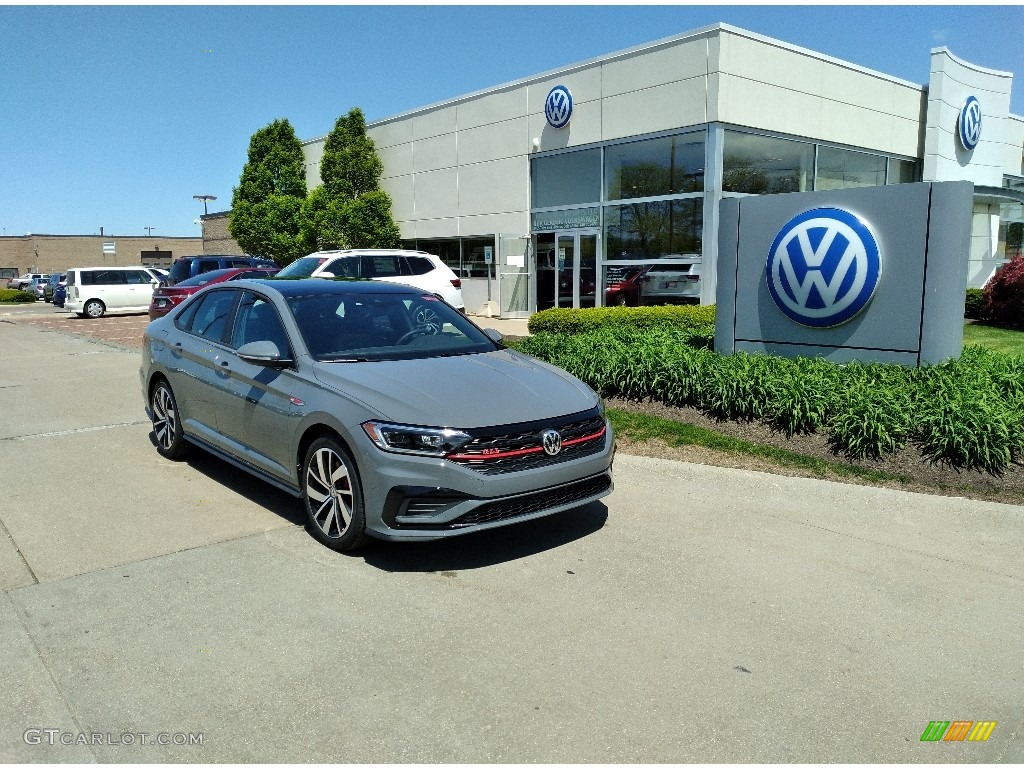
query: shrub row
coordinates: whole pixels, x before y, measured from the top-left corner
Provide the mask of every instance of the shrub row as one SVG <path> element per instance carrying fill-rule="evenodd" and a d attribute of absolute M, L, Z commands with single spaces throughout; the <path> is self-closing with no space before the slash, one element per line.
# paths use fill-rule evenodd
<path fill-rule="evenodd" d="M 761 420 L 788 434 L 824 430 L 834 451 L 851 459 L 878 458 L 899 450 L 909 442 L 917 443 L 929 459 L 959 468 L 980 469 L 998 475 L 1024 454 L 1024 359 L 969 346 L 959 360 L 914 369 L 892 364 L 862 363 L 835 364 L 821 359 L 790 359 L 741 353 L 721 357 L 705 346 L 701 334 L 681 325 L 662 324 L 637 329 L 612 324 L 584 333 L 540 333 L 513 343 L 517 349 L 570 371 L 603 395 L 643 400 L 652 399 L 676 406 L 692 406 L 718 419 Z"/>
<path fill-rule="evenodd" d="M 0 290 L 0 303 L 33 303 L 37 300 L 34 293 L 15 289 L 4 288 Z"/>
<path fill-rule="evenodd" d="M 684 305 L 679 306 L 607 307 L 579 310 L 564 308 L 547 309 L 532 315 L 527 326 L 532 334 L 547 333 L 577 334 L 590 332 L 603 328 L 643 329 L 667 326 L 684 328 L 697 335 L 714 340 L 715 306 Z"/>

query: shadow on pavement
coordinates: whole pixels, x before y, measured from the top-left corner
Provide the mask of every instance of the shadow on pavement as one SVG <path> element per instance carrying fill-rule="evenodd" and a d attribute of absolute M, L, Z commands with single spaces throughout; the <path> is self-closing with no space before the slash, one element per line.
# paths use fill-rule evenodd
<path fill-rule="evenodd" d="M 372 542 L 366 549 L 353 554 L 363 557 L 367 564 L 388 572 L 418 572 L 466 570 L 485 567 L 534 555 L 544 551 L 557 548 L 592 534 L 604 527 L 608 517 L 607 507 L 602 502 L 594 502 L 585 506 L 535 520 L 431 542 Z"/>
<path fill-rule="evenodd" d="M 364 548 L 352 553 L 339 553 L 339 556 L 362 557 L 368 565 L 389 572 L 418 572 L 466 570 L 485 567 L 526 557 L 564 545 L 594 533 L 604 526 L 608 517 L 607 507 L 601 502 L 594 503 L 539 519 L 435 541 L 419 542 L 387 542 L 371 538 Z M 303 502 L 203 450 L 193 447 L 185 461 L 191 467 L 216 482 L 296 526 L 306 526 L 306 517 Z M 148 438 L 155 448 L 155 435 L 150 431 Z"/>

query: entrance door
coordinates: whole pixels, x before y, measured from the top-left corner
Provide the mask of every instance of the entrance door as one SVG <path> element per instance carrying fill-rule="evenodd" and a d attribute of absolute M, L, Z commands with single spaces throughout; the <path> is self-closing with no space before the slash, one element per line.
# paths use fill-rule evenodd
<path fill-rule="evenodd" d="M 599 233 L 595 230 L 578 230 L 536 235 L 538 272 L 537 295 L 537 308 L 561 307 L 578 308 L 595 306 L 597 277 L 597 257 L 599 246 Z"/>

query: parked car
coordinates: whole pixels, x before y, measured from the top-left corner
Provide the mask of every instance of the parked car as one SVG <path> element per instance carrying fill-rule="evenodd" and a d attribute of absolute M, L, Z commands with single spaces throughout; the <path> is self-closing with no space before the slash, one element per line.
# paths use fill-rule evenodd
<path fill-rule="evenodd" d="M 687 264 L 669 263 L 656 263 L 651 266 L 641 279 L 641 295 L 643 303 L 665 303 L 684 300 L 699 300 L 701 291 L 700 279 L 701 275 L 701 265 L 696 263 Z"/>
<path fill-rule="evenodd" d="M 67 291 L 66 282 L 62 281 L 57 286 L 54 292 L 52 301 L 54 306 L 60 308 L 64 308 L 66 300 L 66 293 Z"/>
<path fill-rule="evenodd" d="M 44 286 L 43 297 L 46 302 L 53 302 L 57 288 L 61 285 L 65 285 L 66 274 L 52 274 Z"/>
<path fill-rule="evenodd" d="M 638 306 L 640 302 L 640 293 L 641 281 L 649 267 L 645 265 L 609 265 L 606 269 L 605 306 Z"/>
<path fill-rule="evenodd" d="M 188 256 L 177 259 L 172 263 L 163 280 L 164 285 L 171 286 L 203 273 L 222 269 L 260 267 L 278 268 L 277 264 L 271 260 L 245 256 L 217 255 L 203 255 L 201 256 Z"/>
<path fill-rule="evenodd" d="M 457 309 L 465 311 L 461 288 L 461 280 L 439 257 L 425 252 L 381 249 L 321 251 L 298 259 L 278 272 L 278 278 L 317 277 L 331 278 L 336 277 L 371 279 L 408 285 L 428 291 L 438 296 Z"/>
<path fill-rule="evenodd" d="M 67 290 L 65 309 L 83 317 L 98 318 L 108 313 L 147 312 L 154 289 L 164 277 L 154 268 L 141 267 L 93 267 L 69 269 L 66 276 Z"/>
<path fill-rule="evenodd" d="M 47 273 L 27 273 L 18 277 L 9 279 L 8 288 L 19 290 L 25 289 L 33 280 L 40 279 L 47 279 L 50 275 Z"/>
<path fill-rule="evenodd" d="M 149 315 L 152 320 L 167 314 L 170 310 L 207 285 L 242 279 L 259 279 L 274 276 L 280 270 L 276 267 L 239 268 L 225 269 L 206 272 L 178 283 L 173 286 L 160 285 L 155 289 L 149 308 Z"/>
<path fill-rule="evenodd" d="M 214 284 L 146 327 L 139 378 L 159 455 L 176 460 L 196 445 L 304 501 L 310 531 L 324 544 L 336 550 L 355 549 L 368 536 L 394 540 L 427 540 L 459 535 L 549 515 L 594 501 L 612 491 L 613 434 L 598 396 L 582 382 L 562 370 L 501 346 L 498 331 L 482 331 L 460 312 L 422 290 L 379 281 L 271 280 Z M 421 305 L 431 305 L 439 325 L 418 325 Z"/>
<path fill-rule="evenodd" d="M 21 290 L 29 292 L 33 294 L 37 300 L 44 299 L 44 288 L 48 281 L 48 278 L 40 278 L 33 278 L 29 283 L 22 286 Z"/>

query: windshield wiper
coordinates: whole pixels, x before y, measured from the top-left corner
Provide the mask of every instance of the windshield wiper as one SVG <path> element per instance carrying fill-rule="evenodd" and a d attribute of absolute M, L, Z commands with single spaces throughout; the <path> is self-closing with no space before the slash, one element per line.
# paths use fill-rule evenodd
<path fill-rule="evenodd" d="M 319 362 L 326 363 L 348 363 L 369 362 L 370 358 L 360 357 L 339 357 L 337 358 L 327 358 L 319 359 Z"/>

